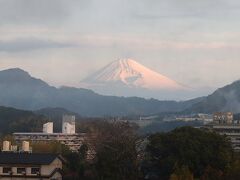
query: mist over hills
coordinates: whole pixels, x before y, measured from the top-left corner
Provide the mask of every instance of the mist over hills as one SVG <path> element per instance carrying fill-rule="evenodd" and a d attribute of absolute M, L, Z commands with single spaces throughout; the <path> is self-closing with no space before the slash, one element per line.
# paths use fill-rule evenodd
<path fill-rule="evenodd" d="M 168 101 L 161 101 L 154 99 L 147 99 L 135 97 L 131 97 L 127 98 L 123 97 L 107 96 L 100 95 L 90 90 L 81 88 L 65 87 L 58 88 L 51 86 L 39 79 L 30 76 L 30 74 L 20 69 L 16 68 L 17 69 L 11 69 L 0 71 L 0 93 L 0 105 L 13 107 L 21 109 L 32 110 L 36 110 L 48 107 L 61 107 L 79 114 L 83 116 L 114 116 L 155 114 L 162 112 L 171 111 L 169 112 L 181 111 L 189 107 L 193 104 L 199 101 L 199 99 L 184 102 Z"/>
<path fill-rule="evenodd" d="M 49 85 L 45 82 L 39 79 L 33 77 L 27 72 L 17 68 L 11 69 L 0 71 L 0 105 L 5 106 L 28 110 L 37 110 L 45 108 L 57 108 L 55 107 L 63 108 L 70 112 L 75 112 L 82 116 L 90 116 L 94 117 L 111 116 L 142 115 L 149 115 L 158 114 L 164 112 L 201 113 L 212 113 L 216 111 L 232 111 L 236 113 L 240 113 L 240 81 L 237 81 L 232 84 L 219 89 L 212 94 L 206 97 L 197 98 L 186 101 L 161 101 L 154 99 L 147 99 L 136 97 L 126 97 L 106 96 L 98 94 L 91 90 L 81 88 L 67 87 L 63 87 L 57 88 Z M 59 109 L 55 109 L 57 113 Z"/>
<path fill-rule="evenodd" d="M 198 112 L 207 113 L 212 113 L 218 111 L 231 111 L 235 113 L 240 113 L 240 80 L 236 81 L 231 84 L 218 89 L 212 94 L 208 96 L 201 101 L 195 104 L 191 107 L 184 111 L 187 113 L 189 112 L 194 113 Z"/>
<path fill-rule="evenodd" d="M 64 115 L 68 114 L 75 115 L 77 120 L 78 119 L 82 117 L 77 113 L 67 110 L 63 108 L 59 108 L 57 107 L 53 108 L 49 107 L 51 108 L 44 108 L 34 111 L 35 114 L 39 115 L 43 115 L 49 119 L 57 120 L 61 120 L 63 116 Z"/>

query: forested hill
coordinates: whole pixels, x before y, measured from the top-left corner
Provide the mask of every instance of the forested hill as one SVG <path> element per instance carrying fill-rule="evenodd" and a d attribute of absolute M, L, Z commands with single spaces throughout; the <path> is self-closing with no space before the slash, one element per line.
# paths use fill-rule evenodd
<path fill-rule="evenodd" d="M 37 115 L 34 113 L 30 111 L 19 110 L 17 109 L 6 107 L 0 106 L 0 134 L 9 134 L 15 132 L 33 132 L 31 131 L 41 132 L 42 130 L 42 124 L 48 121 L 46 117 L 41 115 Z"/>

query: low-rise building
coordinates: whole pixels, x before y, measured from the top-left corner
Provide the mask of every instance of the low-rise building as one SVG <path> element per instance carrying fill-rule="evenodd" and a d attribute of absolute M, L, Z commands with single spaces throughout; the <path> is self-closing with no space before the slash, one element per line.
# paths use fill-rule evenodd
<path fill-rule="evenodd" d="M 199 113 L 200 114 L 194 114 L 179 116 L 177 116 L 175 120 L 180 121 L 186 121 L 184 122 L 195 121 L 210 122 L 214 121 L 213 120 L 213 119 L 212 115 Z"/>
<path fill-rule="evenodd" d="M 23 141 L 38 142 L 47 142 L 56 141 L 68 146 L 71 151 L 75 152 L 79 150 L 84 141 L 84 137 L 87 135 L 84 133 L 76 133 L 75 130 L 75 116 L 69 115 L 64 115 L 62 121 L 62 132 L 60 133 L 54 133 L 53 130 L 53 123 L 49 122 L 45 124 L 43 124 L 43 132 L 19 132 L 13 133 L 13 135 L 17 143 L 22 143 Z"/>
<path fill-rule="evenodd" d="M 234 151 L 240 151 L 240 124 L 235 122 L 233 118 L 233 113 L 231 112 L 218 112 L 213 114 L 213 122 L 209 123 L 210 124 L 205 125 L 205 128 L 210 129 L 208 130 L 214 131 L 220 134 L 221 135 L 226 135 L 229 139 L 231 142 Z"/>
<path fill-rule="evenodd" d="M 1 152 L 0 155 L 0 179 L 3 180 L 13 180 L 11 179 L 18 180 L 28 179 L 31 180 L 37 179 L 46 180 L 62 180 L 62 171 L 63 161 L 64 161 L 62 157 L 54 154 L 25 153 L 17 152 Z"/>
<path fill-rule="evenodd" d="M 230 139 L 232 146 L 235 151 L 240 151 L 240 125 L 238 124 L 226 125 L 220 124 L 222 125 L 212 125 L 211 128 L 216 132 L 222 135 L 225 135 Z"/>
<path fill-rule="evenodd" d="M 82 144 L 83 144 L 85 136 L 86 136 L 85 133 L 77 134 L 73 134 L 55 133 L 50 133 L 52 134 L 46 133 L 13 133 L 14 138 L 17 143 L 20 143 L 24 141 L 37 142 L 52 142 L 56 141 L 61 143 L 69 147 L 70 150 L 74 152 L 78 151 Z"/>
<path fill-rule="evenodd" d="M 213 118 L 213 122 L 216 124 L 232 124 L 233 122 L 233 113 L 231 112 L 216 112 L 215 114 L 214 112 Z"/>

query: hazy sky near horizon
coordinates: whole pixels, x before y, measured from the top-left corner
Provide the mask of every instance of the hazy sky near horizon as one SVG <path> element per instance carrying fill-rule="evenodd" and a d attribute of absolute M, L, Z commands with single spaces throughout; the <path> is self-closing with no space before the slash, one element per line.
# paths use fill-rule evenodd
<path fill-rule="evenodd" d="M 53 85 L 77 85 L 83 78 L 109 63 L 120 58 L 131 58 L 154 70 L 182 83 L 195 88 L 204 87 L 220 87 L 240 78 L 240 20 L 240 1 L 236 0 L 112 0 L 0 0 L 0 69 L 19 67 L 44 80 Z"/>

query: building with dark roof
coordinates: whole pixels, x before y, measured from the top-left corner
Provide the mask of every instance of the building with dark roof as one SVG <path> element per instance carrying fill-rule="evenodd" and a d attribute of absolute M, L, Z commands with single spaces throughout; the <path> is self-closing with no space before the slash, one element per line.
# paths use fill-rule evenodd
<path fill-rule="evenodd" d="M 62 171 L 63 159 L 61 156 L 54 154 L 34 153 L 30 153 L 8 152 L 1 152 L 0 155 L 0 179 L 3 180 L 8 180 L 12 179 L 17 180 L 28 179 L 55 180 L 61 180 L 62 178 Z"/>

